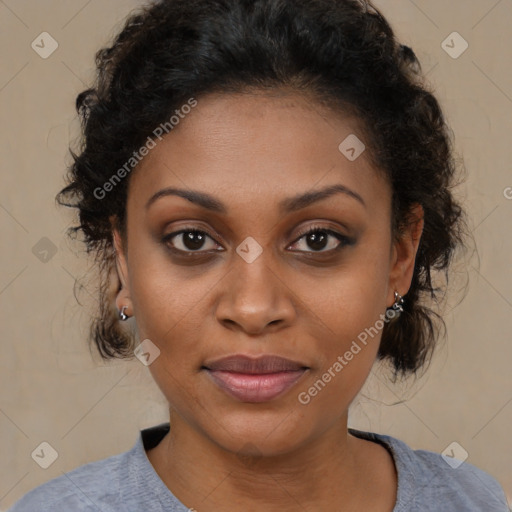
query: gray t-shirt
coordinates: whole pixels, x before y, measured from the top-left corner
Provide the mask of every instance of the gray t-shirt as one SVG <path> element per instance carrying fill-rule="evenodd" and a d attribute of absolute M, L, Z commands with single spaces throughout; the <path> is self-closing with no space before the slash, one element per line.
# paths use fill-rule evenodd
<path fill-rule="evenodd" d="M 83 465 L 35 488 L 22 497 L 8 512 L 186 512 L 190 510 L 176 498 L 160 478 L 149 461 L 145 451 L 157 445 L 169 430 L 169 422 L 140 431 L 137 441 L 129 451 L 98 461 Z M 504 492 L 497 481 L 487 473 L 465 462 L 456 468 L 448 464 L 440 454 L 422 450 L 413 450 L 400 440 L 389 436 L 349 429 L 354 436 L 383 444 L 389 451 L 394 459 L 398 474 L 397 502 L 392 512 L 509 512 Z"/>

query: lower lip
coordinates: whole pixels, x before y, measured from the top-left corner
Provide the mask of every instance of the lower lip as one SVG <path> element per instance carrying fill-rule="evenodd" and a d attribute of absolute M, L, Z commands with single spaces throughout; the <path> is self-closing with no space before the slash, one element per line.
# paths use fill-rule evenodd
<path fill-rule="evenodd" d="M 208 374 L 217 385 L 231 396 L 243 402 L 264 402 L 269 401 L 279 396 L 290 389 L 302 376 L 307 371 L 304 369 L 295 371 L 286 371 L 277 373 L 265 374 L 245 374 L 222 371 L 216 371 L 206 370 Z"/>

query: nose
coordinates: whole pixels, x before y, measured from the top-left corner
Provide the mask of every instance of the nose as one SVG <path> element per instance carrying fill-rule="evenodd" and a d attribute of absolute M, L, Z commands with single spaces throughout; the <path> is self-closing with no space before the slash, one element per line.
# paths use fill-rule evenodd
<path fill-rule="evenodd" d="M 285 281 L 271 265 L 266 255 L 270 251 L 264 251 L 257 259 L 249 263 L 236 254 L 231 269 L 222 281 L 221 295 L 217 303 L 216 317 L 224 326 L 232 330 L 238 329 L 253 335 L 261 334 L 281 329 L 292 324 L 296 315 L 296 310 L 293 299 L 293 293 Z"/>

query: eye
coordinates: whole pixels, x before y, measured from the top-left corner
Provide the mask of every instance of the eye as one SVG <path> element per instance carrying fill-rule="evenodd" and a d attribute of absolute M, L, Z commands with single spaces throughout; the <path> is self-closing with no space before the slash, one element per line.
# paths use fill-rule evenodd
<path fill-rule="evenodd" d="M 326 228 L 318 227 L 313 227 L 301 235 L 291 247 L 297 245 L 301 246 L 305 250 L 299 250 L 299 252 L 328 252 L 336 250 L 346 245 L 350 245 L 354 243 L 352 239 L 335 231 Z M 304 240 L 301 245 L 300 242 L 303 238 Z M 307 250 L 308 247 L 313 250 Z"/>
<path fill-rule="evenodd" d="M 217 248 L 220 246 L 214 241 L 212 237 L 205 232 L 192 228 L 184 228 L 182 230 L 168 234 L 163 238 L 163 242 L 171 248 L 169 249 L 179 252 L 191 253 L 196 252 L 205 252 L 211 250 L 223 250 Z M 209 245 L 211 246 L 205 248 L 204 245 L 209 240 L 214 243 Z M 175 238 L 176 242 L 172 242 Z"/>
<path fill-rule="evenodd" d="M 172 252 L 184 254 L 203 253 L 211 251 L 222 251 L 223 249 L 209 234 L 204 231 L 190 227 L 186 227 L 178 231 L 168 234 L 161 240 Z M 327 228 L 313 226 L 306 231 L 299 235 L 299 237 L 290 247 L 298 246 L 300 248 L 294 252 L 325 253 L 338 250 L 344 246 L 353 244 L 354 240 L 342 234 Z M 208 241 L 210 241 L 210 245 L 208 248 Z"/>

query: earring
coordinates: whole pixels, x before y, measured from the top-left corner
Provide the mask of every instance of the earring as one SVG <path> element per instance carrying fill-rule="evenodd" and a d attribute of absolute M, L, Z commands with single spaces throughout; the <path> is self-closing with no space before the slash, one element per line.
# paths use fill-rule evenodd
<path fill-rule="evenodd" d="M 124 313 L 127 308 L 127 306 L 123 306 L 119 312 L 119 317 L 121 321 L 125 321 L 130 317 Z"/>
<path fill-rule="evenodd" d="M 395 301 L 391 307 L 387 308 L 387 312 L 389 317 L 392 318 L 398 317 L 403 311 L 404 298 L 396 291 L 394 293 Z"/>

